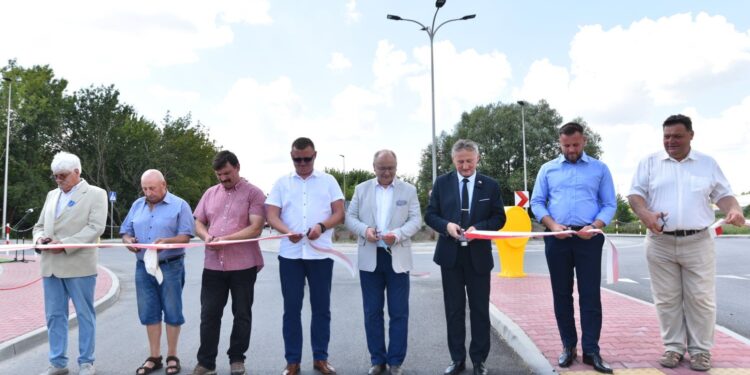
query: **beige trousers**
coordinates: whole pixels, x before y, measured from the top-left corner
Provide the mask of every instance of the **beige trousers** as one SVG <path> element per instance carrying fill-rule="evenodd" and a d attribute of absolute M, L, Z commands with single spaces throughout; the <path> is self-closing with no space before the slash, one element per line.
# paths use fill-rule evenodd
<path fill-rule="evenodd" d="M 714 343 L 714 332 L 716 317 L 715 288 L 715 273 L 716 267 L 714 242 L 707 230 L 694 235 L 682 237 L 648 234 L 645 241 L 648 264 L 654 301 L 660 323 L 661 335 L 665 349 L 683 354 L 687 351 L 691 356 L 701 352 L 709 352 Z"/>

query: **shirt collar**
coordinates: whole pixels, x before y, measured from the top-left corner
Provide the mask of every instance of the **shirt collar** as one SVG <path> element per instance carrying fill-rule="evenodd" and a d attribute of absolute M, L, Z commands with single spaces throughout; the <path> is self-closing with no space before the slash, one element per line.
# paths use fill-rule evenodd
<path fill-rule="evenodd" d="M 699 156 L 697 152 L 694 152 L 694 151 L 691 146 L 691 149 L 686 157 L 681 161 L 678 162 L 681 162 L 687 160 L 698 160 Z M 666 151 L 667 150 L 662 150 L 661 153 L 661 159 L 664 160 L 671 160 L 676 161 L 678 160 L 672 158 Z"/>
<path fill-rule="evenodd" d="M 457 170 L 456 172 L 457 178 L 459 183 L 462 183 L 464 178 L 468 178 L 469 179 L 469 183 L 474 183 L 477 174 L 476 169 L 475 171 L 471 176 L 467 177 L 462 176 Z"/>
<path fill-rule="evenodd" d="M 584 151 L 579 159 L 576 163 L 579 161 L 586 162 L 584 163 L 589 163 L 590 161 L 590 156 L 587 155 Z M 574 164 L 569 162 L 568 162 L 564 155 L 563 156 L 562 154 L 557 157 L 556 161 L 560 164 L 567 162 L 570 164 Z"/>
<path fill-rule="evenodd" d="M 84 179 L 81 179 L 76 185 L 71 188 L 69 192 L 65 192 L 60 188 L 58 186 L 58 188 L 63 195 L 70 195 L 74 193 L 81 185 L 84 181 Z"/>
<path fill-rule="evenodd" d="M 308 178 L 313 177 L 320 177 L 321 173 L 321 172 L 315 169 L 314 168 L 312 172 Z M 291 174 L 292 177 L 297 178 L 301 180 L 305 180 L 303 178 L 296 173 L 296 171 L 291 172 Z"/>
<path fill-rule="evenodd" d="M 395 185 L 397 180 L 395 177 L 392 181 L 391 184 L 390 184 L 386 186 L 382 186 L 382 185 L 378 183 L 377 178 L 374 179 L 375 186 L 384 189 L 382 190 L 387 190 L 391 188 L 395 188 Z"/>
<path fill-rule="evenodd" d="M 219 184 L 219 186 L 225 191 L 236 191 L 240 185 L 246 183 L 247 181 L 243 178 L 241 177 L 237 184 L 236 184 L 231 188 L 228 189 L 223 186 L 225 185 Z M 168 193 L 169 195 L 169 192 Z"/>

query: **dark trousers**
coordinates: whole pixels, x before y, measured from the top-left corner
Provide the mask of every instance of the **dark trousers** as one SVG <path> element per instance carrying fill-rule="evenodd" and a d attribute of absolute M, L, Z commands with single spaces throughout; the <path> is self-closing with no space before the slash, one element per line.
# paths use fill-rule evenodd
<path fill-rule="evenodd" d="M 365 327 L 368 348 L 373 365 L 383 364 L 394 365 L 401 365 L 405 359 L 407 347 L 409 307 L 409 298 L 410 282 L 408 273 L 395 273 L 392 267 L 392 257 L 382 248 L 378 248 L 376 269 L 372 272 L 360 271 Z M 387 293 L 389 322 L 389 342 L 387 351 L 385 341 L 384 314 L 385 294 Z"/>
<path fill-rule="evenodd" d="M 230 292 L 232 300 L 233 325 L 230 338 L 230 344 L 227 353 L 230 363 L 239 362 L 244 362 L 250 339 L 252 320 L 251 308 L 253 303 L 254 293 L 254 286 L 257 275 L 257 266 L 249 269 L 234 271 L 219 271 L 204 269 L 202 275 L 201 302 L 200 344 L 197 356 L 198 363 L 209 369 L 215 369 L 223 312 Z"/>
<path fill-rule="evenodd" d="M 564 347 L 575 347 L 578 341 L 574 317 L 573 292 L 574 274 L 577 281 L 582 337 L 581 336 L 582 349 L 584 353 L 599 353 L 598 345 L 602 323 L 602 311 L 600 289 L 602 248 L 605 236 L 598 235 L 586 241 L 576 236 L 563 239 L 559 239 L 552 237 L 545 237 L 545 253 L 550 275 L 555 314 L 560 335 Z"/>
<path fill-rule="evenodd" d="M 329 259 L 314 260 L 296 259 L 290 259 L 279 256 L 279 269 L 282 293 L 284 300 L 283 329 L 283 335 L 285 347 L 285 357 L 288 363 L 301 363 L 303 340 L 301 314 L 304 293 L 305 279 L 309 285 L 311 312 L 312 313 L 310 334 L 314 360 L 328 360 L 328 346 L 330 339 L 330 298 L 332 279 L 333 260 Z"/>
<path fill-rule="evenodd" d="M 454 267 L 441 267 L 442 282 L 446 317 L 448 342 L 450 354 L 453 361 L 464 361 L 466 357 L 465 341 L 466 333 L 465 320 L 466 298 L 468 297 L 470 311 L 471 339 L 469 350 L 469 354 L 473 363 L 484 362 L 489 354 L 490 346 L 490 322 L 489 313 L 490 273 L 477 273 L 473 268 L 468 247 L 459 249 Z"/>

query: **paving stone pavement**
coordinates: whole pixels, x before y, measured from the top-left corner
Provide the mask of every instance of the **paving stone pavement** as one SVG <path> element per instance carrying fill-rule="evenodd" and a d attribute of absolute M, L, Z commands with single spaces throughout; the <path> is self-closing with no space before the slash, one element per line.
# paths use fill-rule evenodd
<path fill-rule="evenodd" d="M 610 364 L 617 374 L 696 374 L 689 367 L 689 360 L 683 360 L 677 369 L 662 369 L 657 362 L 663 351 L 655 307 L 651 304 L 602 288 L 603 324 L 600 342 L 601 354 L 604 360 Z M 545 275 L 529 275 L 523 278 L 502 278 L 492 275 L 491 303 L 517 325 L 521 332 L 515 333 L 527 336 L 536 348 L 536 352 L 548 360 L 551 370 L 568 374 L 595 374 L 591 367 L 580 362 L 581 350 L 574 365 L 566 369 L 557 367 L 557 358 L 562 348 L 554 315 L 549 277 Z M 715 346 L 712 352 L 713 369 L 710 374 L 750 374 L 750 341 L 720 327 L 715 333 Z M 577 328 L 580 336 L 577 292 L 575 298 Z M 530 356 L 535 348 L 526 348 L 525 352 Z"/>
<path fill-rule="evenodd" d="M 28 257 L 35 261 L 24 263 L 19 262 L 7 263 L 0 263 L 0 317 L 0 359 L 14 355 L 13 345 L 17 343 L 19 339 L 38 340 L 40 335 L 29 335 L 46 327 L 42 282 L 40 275 L 40 267 L 39 258 Z M 109 271 L 99 266 L 95 292 L 95 304 L 101 304 L 105 298 L 116 297 L 116 291 L 111 290 L 116 283 Z M 75 311 L 71 302 L 69 307 L 72 319 Z M 46 332 L 42 331 L 38 333 L 46 338 Z"/>

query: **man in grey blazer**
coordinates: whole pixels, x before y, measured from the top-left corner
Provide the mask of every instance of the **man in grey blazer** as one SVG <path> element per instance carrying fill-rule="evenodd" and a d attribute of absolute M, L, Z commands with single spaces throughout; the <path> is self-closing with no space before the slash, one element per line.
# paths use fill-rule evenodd
<path fill-rule="evenodd" d="M 371 367 L 368 374 L 373 375 L 384 373 L 388 364 L 390 374 L 402 374 L 401 366 L 406 355 L 409 305 L 409 272 L 412 268 L 411 237 L 421 228 L 421 213 L 415 186 L 395 178 L 397 161 L 394 151 L 382 150 L 375 153 L 373 165 L 377 177 L 364 182 L 358 185 L 348 209 L 345 222 L 348 229 L 358 235 L 358 257 L 368 349 L 371 355 Z M 383 311 L 385 299 L 383 291 L 387 291 L 389 323 L 389 344 L 386 350 Z"/>
<path fill-rule="evenodd" d="M 62 244 L 61 248 L 41 250 L 41 270 L 43 281 L 45 312 L 49 341 L 49 368 L 42 374 L 53 375 L 67 374 L 68 303 L 72 300 L 77 316 L 79 327 L 79 375 L 94 375 L 95 323 L 94 297 L 97 269 L 97 250 L 93 248 L 79 248 L 63 247 L 67 244 L 96 243 L 105 229 L 107 214 L 107 193 L 100 188 L 90 185 L 81 178 L 81 165 L 78 157 L 64 151 L 54 156 L 51 166 L 53 177 L 58 187 L 48 193 L 42 211 L 33 231 L 34 242 L 38 244 Z"/>

